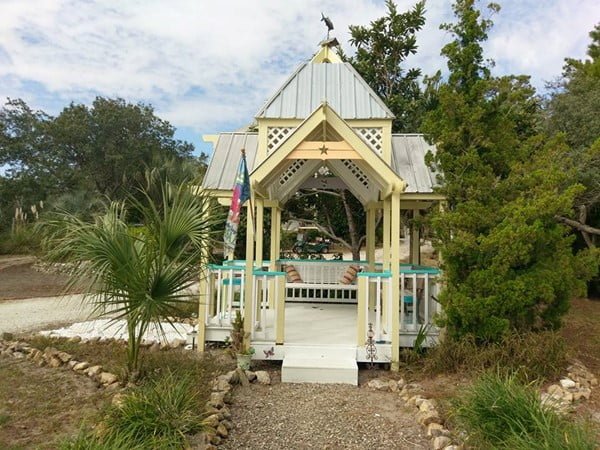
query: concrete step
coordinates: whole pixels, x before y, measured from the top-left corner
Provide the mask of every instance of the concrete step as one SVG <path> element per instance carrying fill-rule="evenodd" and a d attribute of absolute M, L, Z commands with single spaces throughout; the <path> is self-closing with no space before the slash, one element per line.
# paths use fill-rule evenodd
<path fill-rule="evenodd" d="M 358 366 L 356 360 L 356 348 L 345 346 L 290 346 L 286 345 L 281 374 L 282 382 L 297 383 L 336 383 L 358 385 Z"/>

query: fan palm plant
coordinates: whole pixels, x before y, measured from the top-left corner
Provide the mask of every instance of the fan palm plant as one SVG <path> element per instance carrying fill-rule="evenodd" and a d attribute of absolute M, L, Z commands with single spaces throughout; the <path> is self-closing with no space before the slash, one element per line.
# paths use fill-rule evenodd
<path fill-rule="evenodd" d="M 161 322 L 176 314 L 189 299 L 188 288 L 198 280 L 202 268 L 206 264 L 214 216 L 209 198 L 202 194 L 193 193 L 187 184 L 172 185 L 158 178 L 141 190 L 140 195 L 128 197 L 127 202 L 111 202 L 105 213 L 91 222 L 85 222 L 71 214 L 61 212 L 46 222 L 46 246 L 50 259 L 73 262 L 74 266 L 72 282 L 90 281 L 90 290 L 86 298 L 92 301 L 98 316 L 110 315 L 113 320 L 126 320 L 128 336 L 127 367 L 131 378 L 137 378 L 140 370 L 140 344 L 149 326 L 154 323 L 161 327 Z M 144 221 L 142 226 L 134 229 L 127 224 L 127 212 L 133 212 Z"/>

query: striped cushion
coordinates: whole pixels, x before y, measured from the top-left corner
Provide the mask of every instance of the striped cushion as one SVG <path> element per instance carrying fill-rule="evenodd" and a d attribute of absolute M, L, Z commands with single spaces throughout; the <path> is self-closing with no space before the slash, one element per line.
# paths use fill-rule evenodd
<path fill-rule="evenodd" d="M 340 278 L 340 283 L 348 285 L 353 283 L 356 278 L 357 274 L 360 270 L 360 267 L 356 265 L 350 265 L 343 275 L 341 279 Z"/>
<path fill-rule="evenodd" d="M 286 265 L 285 268 L 286 273 L 287 277 L 287 281 L 291 283 L 302 283 L 302 280 L 298 272 L 293 265 Z"/>

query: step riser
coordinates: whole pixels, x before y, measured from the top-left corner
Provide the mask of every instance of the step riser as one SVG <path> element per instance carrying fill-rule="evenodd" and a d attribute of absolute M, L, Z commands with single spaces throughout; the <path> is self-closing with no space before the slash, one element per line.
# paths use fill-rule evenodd
<path fill-rule="evenodd" d="M 282 367 L 282 382 L 289 383 L 302 383 L 343 384 L 358 385 L 358 368 L 353 369 L 327 368 Z"/>
<path fill-rule="evenodd" d="M 284 351 L 285 357 L 312 359 L 338 359 L 342 358 L 349 359 L 356 359 L 356 347 L 330 347 L 308 346 L 294 346 L 284 345 Z"/>

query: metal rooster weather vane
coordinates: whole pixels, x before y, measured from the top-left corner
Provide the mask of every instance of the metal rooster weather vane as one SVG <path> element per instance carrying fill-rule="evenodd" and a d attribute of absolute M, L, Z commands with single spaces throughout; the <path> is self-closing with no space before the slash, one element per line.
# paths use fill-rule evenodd
<path fill-rule="evenodd" d="M 328 30 L 327 33 L 327 39 L 328 41 L 330 36 L 330 32 L 334 29 L 334 26 L 330 18 L 323 15 L 325 14 L 321 13 L 321 21 L 324 22 Z"/>

